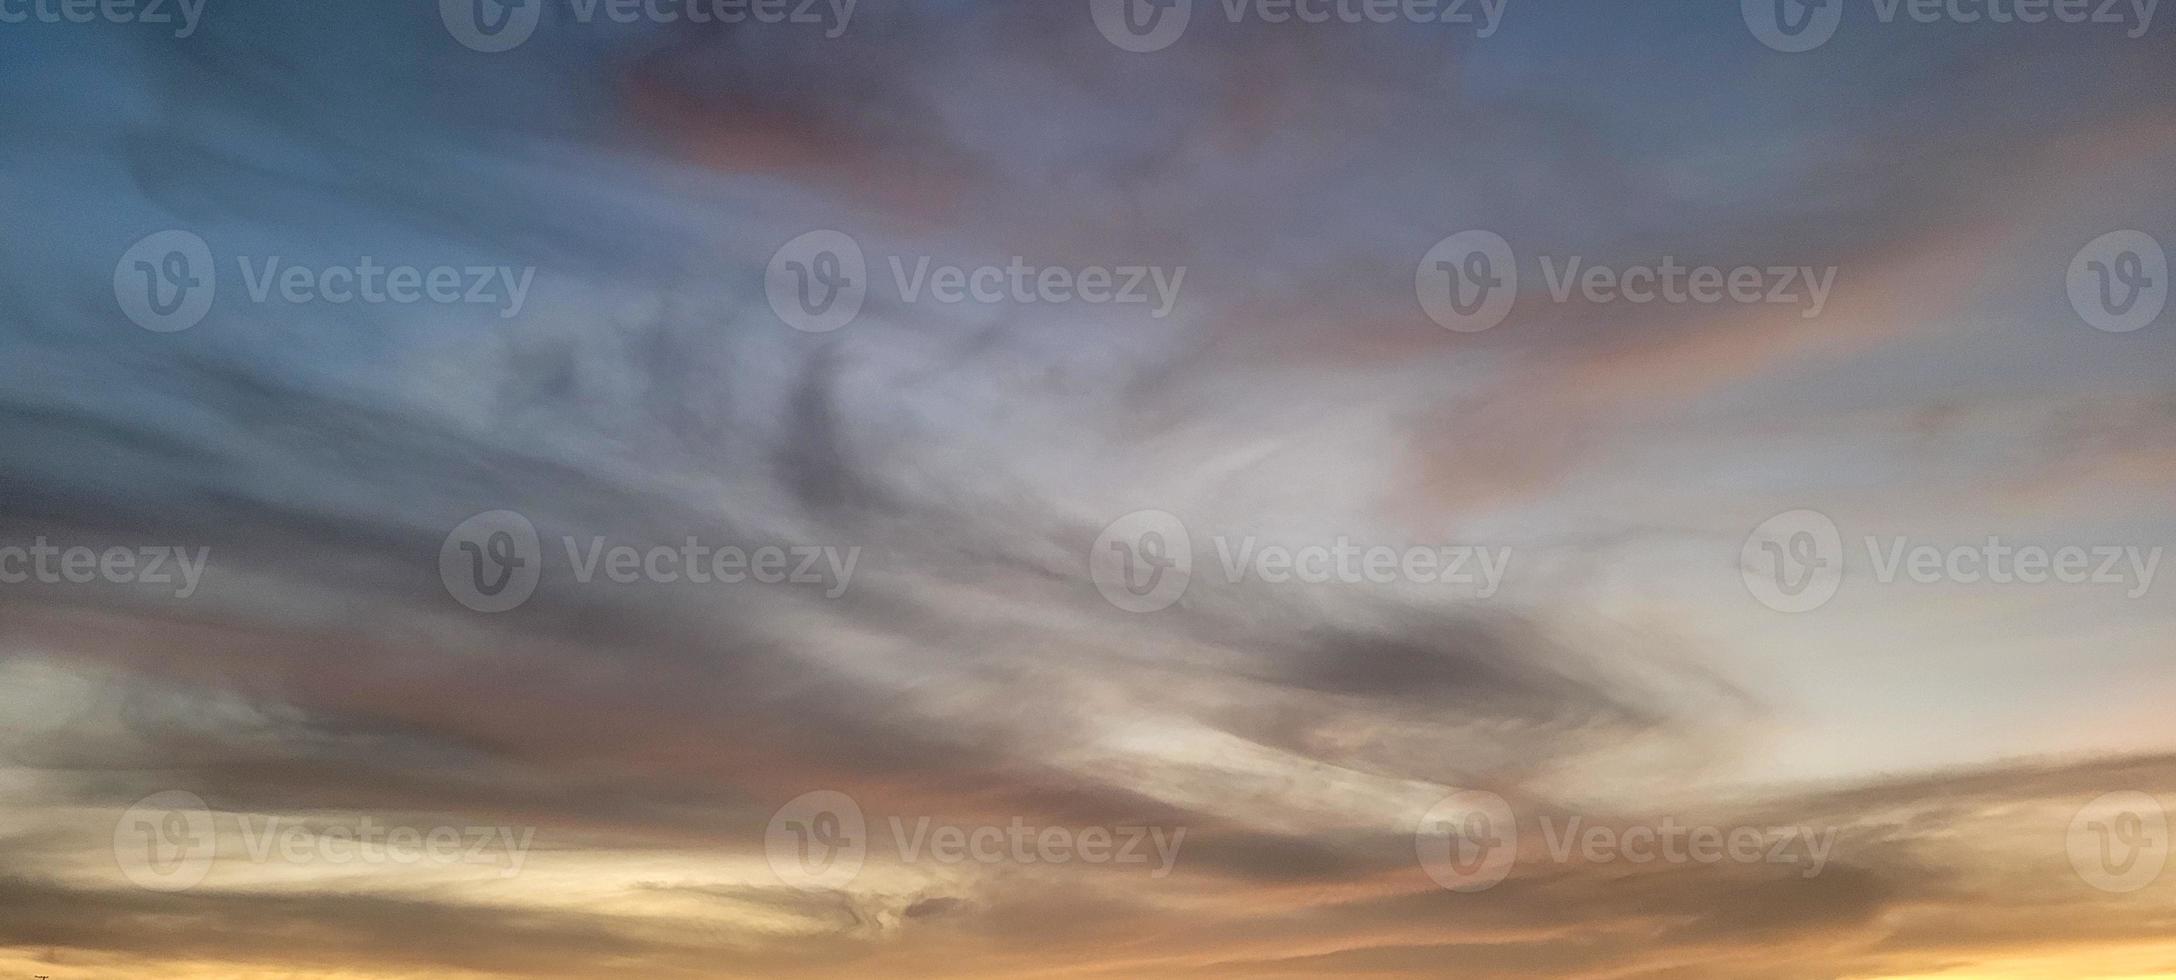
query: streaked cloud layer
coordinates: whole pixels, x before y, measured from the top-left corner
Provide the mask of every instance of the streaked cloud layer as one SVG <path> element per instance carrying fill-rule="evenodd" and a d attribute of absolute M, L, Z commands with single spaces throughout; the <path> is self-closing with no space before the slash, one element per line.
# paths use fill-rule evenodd
<path fill-rule="evenodd" d="M 2161 875 L 2176 784 L 2171 588 L 2145 560 L 2176 540 L 2176 313 L 2127 333 L 2093 328 L 2066 292 L 2066 272 L 2099 235 L 2131 228 L 2176 244 L 2176 106 L 2168 25 L 1885 23 L 1858 5 L 1815 51 L 1773 51 L 1729 8 L 1509 3 L 1495 26 L 1271 23 L 1198 3 L 1183 38 L 1158 52 L 1121 51 L 1079 3 L 858 2 L 844 24 L 621 22 L 549 4 L 533 37 L 497 54 L 464 47 L 431 4 L 309 5 L 212 2 L 187 38 L 140 23 L 25 22 L 0 28 L 0 200 L 0 544 L 55 563 L 0 588 L 0 970 L 77 978 L 771 976 L 2135 977 L 2176 975 L 2176 869 Z M 1416 291 L 1431 245 L 1480 228 L 1516 250 L 1517 302 L 1487 330 L 1443 330 Z M 116 297 L 136 242 L 172 229 L 206 242 L 218 294 L 200 321 L 166 333 L 133 324 Z M 797 331 L 774 306 L 783 244 L 838 230 L 863 252 L 866 300 L 838 330 Z M 1783 613 L 1749 587 L 1771 518 L 1806 509 L 1838 533 L 1834 597 Z M 943 301 L 936 269 L 1014 268 L 1139 277 L 1171 302 Z M 1094 556 L 1172 557 L 1109 529 L 1143 510 L 1176 520 L 1193 565 L 1182 595 L 1142 612 L 1108 599 Z M 1821 303 L 1638 300 L 1626 269 L 1825 274 Z M 448 534 L 501 510 L 534 528 L 534 593 L 501 613 L 464 607 L 457 575 L 508 540 Z M 333 299 L 363 265 L 449 271 L 472 301 Z M 2106 580 L 2003 582 L 2022 548 L 2112 555 Z M 852 800 L 860 820 L 803 805 L 825 790 Z M 1613 274 L 1608 290 L 1563 278 L 1572 261 Z M 65 549 L 130 561 L 69 568 Z M 208 555 L 184 595 L 181 559 Z"/>

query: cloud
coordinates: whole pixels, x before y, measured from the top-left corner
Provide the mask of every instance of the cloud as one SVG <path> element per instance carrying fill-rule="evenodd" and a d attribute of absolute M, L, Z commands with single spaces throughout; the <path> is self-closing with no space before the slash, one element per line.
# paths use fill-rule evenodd
<path fill-rule="evenodd" d="M 63 975 L 471 972 L 480 975 L 1118 975 L 1823 976 L 1928 972 L 2031 952 L 2165 958 L 2159 889 L 2125 900 L 2082 887 L 2062 852 L 2068 816 L 2101 791 L 2176 792 L 2166 754 L 1996 763 L 1976 755 L 1900 776 L 1872 755 L 1818 788 L 1770 777 L 1766 750 L 1818 708 L 1911 750 L 1892 716 L 2040 696 L 1992 682 L 1794 661 L 1794 625 L 1749 620 L 1732 568 L 1738 517 L 1783 496 L 1855 500 L 1982 521 L 2086 489 L 2155 485 L 2166 457 L 2165 345 L 2122 348 L 2107 391 L 2034 384 L 2037 370 L 2104 368 L 2038 328 L 2079 226 L 2145 213 L 2167 182 L 2167 65 L 2132 48 L 1947 40 L 1937 73 L 1866 52 L 1745 65 L 1732 19 L 1681 25 L 1686 64 L 1657 66 L 1626 12 L 1587 13 L 1625 36 L 1559 42 L 1552 12 L 1488 45 L 1418 30 L 1303 31 L 1205 21 L 1179 58 L 1143 58 L 1105 44 L 1078 9 L 868 1 L 845 36 L 555 21 L 519 51 L 482 57 L 443 36 L 432 12 L 227 7 L 187 49 L 114 38 L 6 42 L 56 81 L 4 108 L 24 234 L 0 244 L 0 543 L 209 547 L 213 562 L 197 595 L 52 581 L 0 587 L 0 742 L 11 803 L 0 947 Z M 207 886 L 175 895 L 134 890 L 115 872 L 114 821 L 148 792 L 196 791 L 225 819 L 379 817 L 535 827 L 540 850 L 515 882 L 224 864 Z M 1528 256 L 1837 266 L 1840 286 L 1825 316 L 1522 298 L 1511 320 L 1481 336 L 1440 331 L 1416 307 L 1412 265 L 1434 240 L 1469 226 L 1503 231 Z M 1075 307 L 969 309 L 876 295 L 861 321 L 821 337 L 788 329 L 760 297 L 770 252 L 799 232 L 832 226 L 885 259 L 1185 265 L 1189 290 L 1168 321 Z M 1486 893 L 1445 892 L 1420 870 L 1412 822 L 1455 788 L 1498 792 L 1523 816 L 1621 829 L 1668 818 L 1835 835 L 1828 867 L 1557 860 L 1527 830 L 1516 870 Z M 1167 877 L 1130 864 L 906 861 L 879 848 L 849 886 L 796 890 L 768 868 L 765 829 L 777 807 L 815 788 L 850 793 L 879 843 L 892 822 L 1185 830 Z M 306 263 L 508 264 L 537 272 L 527 313 L 249 300 L 233 260 L 271 254 Z M 1507 547 L 1513 580 L 1488 602 L 1419 587 L 1308 586 L 1229 577 L 1211 539 Z M 675 549 L 685 544 L 855 549 L 851 589 L 580 580 L 578 552 L 597 543 Z M 134 239 L 166 226 L 201 232 L 222 261 L 214 315 L 178 335 L 137 330 L 112 307 L 112 262 Z M 1170 609 L 1137 616 L 1101 599 L 1084 560 L 1110 521 L 1141 508 L 1176 513 L 1198 537 L 1196 579 Z M 447 532 L 477 512 L 520 511 L 541 532 L 542 585 L 520 609 L 485 617 L 455 603 L 436 566 Z M 2066 667 L 2047 702 L 2075 712 L 2114 684 Z M 2151 530 L 2159 512 L 2125 503 L 2110 515 Z"/>

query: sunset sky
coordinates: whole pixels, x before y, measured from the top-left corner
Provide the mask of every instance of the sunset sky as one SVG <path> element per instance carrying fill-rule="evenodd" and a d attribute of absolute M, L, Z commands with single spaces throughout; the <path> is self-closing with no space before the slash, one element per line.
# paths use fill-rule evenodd
<path fill-rule="evenodd" d="M 4 0 L 0 8 L 0 980 L 801 977 L 2176 978 L 2176 558 L 2176 308 L 2163 309 L 2176 233 L 2176 10 L 2091 0 L 2080 23 L 2019 20 L 2020 0 L 1645 3 L 1448 0 L 1431 5 L 1302 0 L 1324 22 L 1279 21 L 1277 0 L 790 0 L 760 19 L 745 2 L 169 0 L 150 10 Z M 1840 19 L 1779 36 L 1775 13 Z"/>

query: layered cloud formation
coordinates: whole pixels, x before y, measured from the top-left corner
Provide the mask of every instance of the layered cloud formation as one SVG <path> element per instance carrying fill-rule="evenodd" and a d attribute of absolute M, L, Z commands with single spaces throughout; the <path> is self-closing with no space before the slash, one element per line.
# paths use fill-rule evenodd
<path fill-rule="evenodd" d="M 2150 976 L 2176 972 L 2176 877 L 2129 872 L 2169 846 L 2138 801 L 2176 802 L 2168 589 L 2135 565 L 2121 583 L 2034 586 L 1881 572 L 1887 554 L 1986 541 L 2144 553 L 2176 539 L 2176 330 L 2096 331 L 2065 296 L 2065 269 L 2096 236 L 2128 228 L 2176 241 L 2176 107 L 2167 28 L 1852 20 L 1819 51 L 1779 54 L 1732 12 L 1514 3 L 1489 37 L 1450 25 L 1233 22 L 1204 3 L 1178 44 L 1130 53 L 1100 34 L 1085 4 L 859 2 L 846 25 L 580 20 L 563 4 L 512 51 L 474 51 L 430 5 L 303 6 L 234 0 L 180 39 L 142 24 L 20 23 L 0 32 L 8 235 L 0 239 L 0 546 L 66 548 L 208 557 L 193 583 L 68 570 L 0 585 L 0 966 L 55 978 L 317 976 Z M 1416 296 L 1416 265 L 1438 240 L 1478 228 L 1518 252 L 1518 302 L 1486 331 L 1442 330 Z M 1748 534 L 1797 508 L 1843 528 L 1843 587 L 1817 610 L 1779 613 L 1747 593 Z M 913 291 L 916 267 L 1161 272 L 1170 304 L 943 300 Z M 797 331 L 771 300 L 781 245 L 816 230 L 845 232 L 865 254 L 866 302 L 839 330 Z M 116 300 L 133 242 L 174 229 L 206 242 L 218 299 L 185 330 L 144 330 Z M 1108 601 L 1092 569 L 1115 521 L 1147 510 L 1180 522 L 1194 566 L 1183 596 L 1147 612 Z M 443 562 L 466 520 L 508 510 L 537 532 L 535 593 L 502 613 L 464 607 Z M 1580 267 L 1808 270 L 1787 302 L 1645 302 L 1558 284 Z M 334 302 L 324 276 L 291 294 L 269 275 L 367 264 L 453 271 L 479 302 Z M 1389 577 L 1292 581 L 1262 554 L 1341 547 L 1398 555 Z M 1490 868 L 1478 878 L 1433 821 L 1445 799 L 1500 801 Z M 775 582 L 698 580 L 767 546 L 789 556 Z M 860 825 L 795 807 L 821 790 L 850 798 Z M 848 842 L 861 865 L 782 864 Z"/>

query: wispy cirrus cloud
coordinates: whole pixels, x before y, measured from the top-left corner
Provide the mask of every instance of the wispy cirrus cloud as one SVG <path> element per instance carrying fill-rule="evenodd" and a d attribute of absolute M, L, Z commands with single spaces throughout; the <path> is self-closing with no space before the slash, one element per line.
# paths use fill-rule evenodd
<path fill-rule="evenodd" d="M 1419 28 L 1203 23 L 1158 57 L 1121 51 L 1067 6 L 862 3 L 845 33 L 553 20 L 517 50 L 489 56 L 456 44 L 430 10 L 217 9 L 188 45 L 99 30 L 10 34 L 7 198 L 19 233 L 0 241 L 0 545 L 209 548 L 211 563 L 193 594 L 57 576 L 0 586 L 0 720 L 11 831 L 0 880 L 0 962 L 56 977 L 170 975 L 1106 975 L 1817 976 L 2049 971 L 2114 976 L 2166 969 L 2169 880 L 2117 893 L 2072 864 L 2090 802 L 2112 791 L 2172 798 L 2165 719 L 2109 706 L 2150 687 L 2162 608 L 2071 593 L 1856 588 L 1811 617 L 1780 618 L 1745 595 L 1736 563 L 1746 532 L 1778 510 L 1825 507 L 1848 526 L 2087 542 L 2164 540 L 2166 330 L 2099 335 L 2064 305 L 2064 264 L 2102 230 L 2168 227 L 2168 65 L 2145 43 L 2096 35 L 1902 31 L 1795 57 L 1761 49 L 1726 12 L 1515 11 L 1488 40 Z M 914 301 L 882 283 L 918 258 L 970 266 L 1012 258 L 1064 269 L 1133 263 L 1188 270 L 1168 319 L 1113 305 Z M 1832 269 L 1824 311 L 1550 296 L 1534 262 L 1571 256 L 1617 269 L 1660 262 Z M 521 315 L 451 304 L 253 300 L 236 260 L 533 269 Z M 1502 549 L 1511 566 L 1492 596 L 1236 574 L 1229 549 L 1242 541 Z M 402 828 L 505 826 L 534 831 L 518 875 L 467 861 L 338 864 L 250 850 L 273 817 L 347 829 L 365 816 Z M 850 588 L 580 576 L 584 548 L 852 548 Z M 1434 241 L 1472 227 L 1504 235 L 1526 279 L 1510 317 L 1480 334 L 1441 330 L 1415 300 L 1415 265 Z M 216 257 L 219 298 L 204 322 L 170 334 L 138 329 L 114 305 L 115 260 L 162 228 L 199 234 Z M 1173 861 L 945 861 L 894 846 L 917 826 L 1184 831 Z M 783 243 L 817 228 L 845 231 L 868 253 L 869 303 L 838 332 L 797 332 L 766 301 L 766 264 Z M 1596 859 L 1549 843 L 1572 820 L 1616 833 L 1669 821 L 1826 840 L 1818 873 L 1802 862 Z M 1104 601 L 1089 557 L 1114 519 L 1168 511 L 1197 537 L 1185 598 L 1146 615 Z M 539 533 L 537 592 L 508 613 L 464 609 L 438 565 L 453 528 L 497 509 L 520 512 Z M 1430 880 L 1422 815 L 1456 789 L 1495 793 L 1519 818 L 1502 883 L 1466 894 Z M 798 889 L 774 868 L 779 808 L 812 789 L 845 792 L 863 810 L 867 866 L 845 883 Z M 130 805 L 175 789 L 202 797 L 220 843 L 200 885 L 151 892 L 126 875 Z"/>

